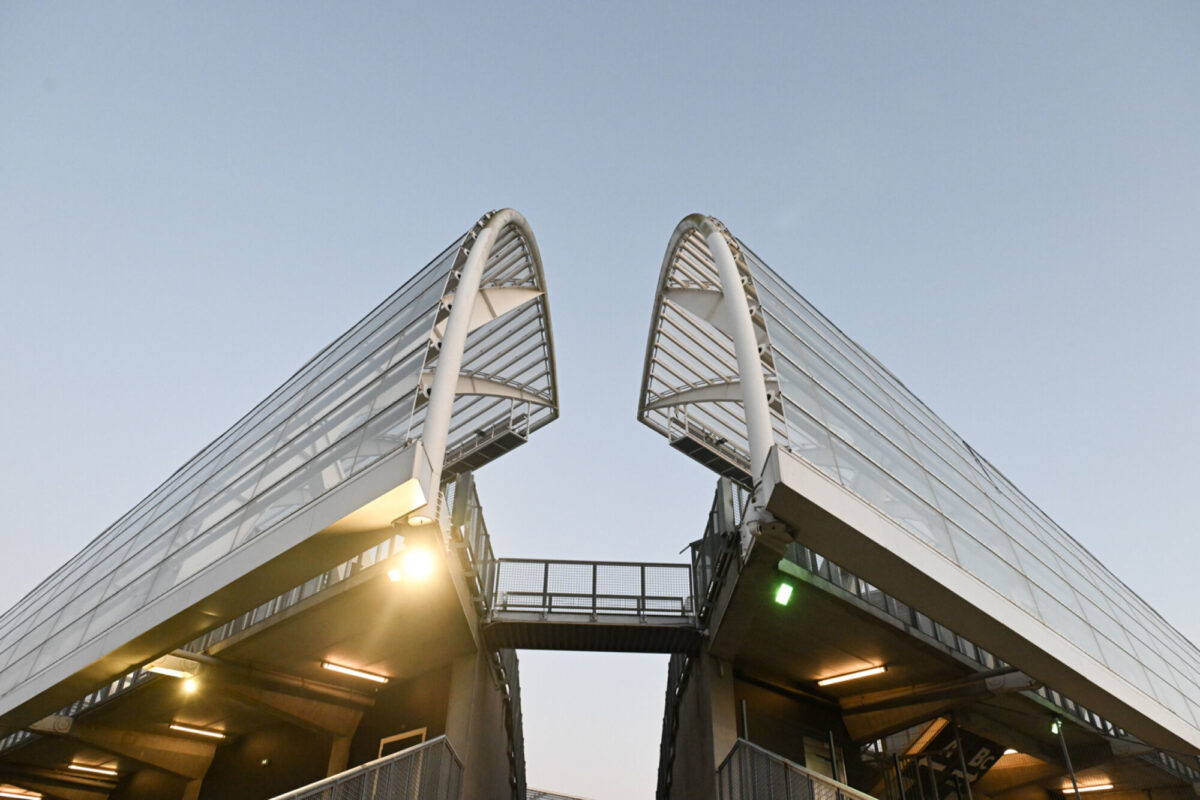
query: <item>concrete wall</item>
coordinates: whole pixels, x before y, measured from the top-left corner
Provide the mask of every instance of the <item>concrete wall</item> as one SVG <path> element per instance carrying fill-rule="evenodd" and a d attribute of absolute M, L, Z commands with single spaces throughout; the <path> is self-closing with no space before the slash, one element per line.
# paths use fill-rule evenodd
<path fill-rule="evenodd" d="M 446 727 L 446 735 L 464 763 L 464 783 L 463 800 L 512 800 L 513 794 L 509 781 L 510 769 L 507 755 L 509 740 L 504 717 L 503 694 L 492 678 L 486 655 L 482 652 L 472 656 L 465 656 L 455 660 L 452 669 Z"/>
<path fill-rule="evenodd" d="M 324 777 L 329 753 L 329 737 L 282 723 L 277 726 L 261 730 L 236 739 L 220 747 L 204 779 L 199 796 L 201 800 L 262 800 Z M 166 795 L 147 795 L 160 799 Z"/>
<path fill-rule="evenodd" d="M 353 738 L 347 768 L 368 762 L 378 757 L 380 740 L 407 731 L 425 727 L 427 740 L 445 733 L 451 671 L 447 665 L 404 682 L 391 685 L 376 695 L 375 706 L 365 713 Z"/>

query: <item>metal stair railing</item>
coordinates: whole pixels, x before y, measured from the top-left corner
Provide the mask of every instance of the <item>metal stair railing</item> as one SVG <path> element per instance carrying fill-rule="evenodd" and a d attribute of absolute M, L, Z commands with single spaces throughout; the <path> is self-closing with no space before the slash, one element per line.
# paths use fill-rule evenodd
<path fill-rule="evenodd" d="M 275 797 L 271 800 L 460 800 L 462 788 L 463 765 L 444 735 L 429 741 L 367 763 L 330 777 Z"/>
<path fill-rule="evenodd" d="M 799 765 L 743 739 L 739 739 L 717 771 L 718 800 L 878 800 L 872 796 Z"/>

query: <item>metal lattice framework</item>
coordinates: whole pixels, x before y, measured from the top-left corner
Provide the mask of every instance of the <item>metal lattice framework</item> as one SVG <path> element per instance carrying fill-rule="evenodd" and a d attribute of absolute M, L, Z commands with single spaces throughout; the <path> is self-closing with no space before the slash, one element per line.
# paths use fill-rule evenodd
<path fill-rule="evenodd" d="M 0 724 L 9 731 L 75 700 L 213 626 L 213 616 L 233 617 L 391 535 L 390 522 L 420 509 L 435 517 L 442 480 L 480 466 L 526 441 L 530 433 L 558 417 L 558 401 L 550 323 L 543 270 L 534 234 L 521 214 L 508 209 L 489 213 L 353 327 L 319 353 L 275 391 L 0 618 Z"/>
<path fill-rule="evenodd" d="M 893 374 L 842 332 L 715 219 L 692 214 L 675 228 L 663 262 L 648 343 L 638 419 L 667 437 L 675 448 L 749 487 L 764 479 L 762 466 L 772 452 L 774 468 L 806 483 L 799 495 L 836 516 L 868 542 L 889 551 L 897 566 L 920 571 L 925 585 L 957 593 L 963 614 L 986 615 L 995 630 L 1015 631 L 1033 666 L 1010 652 L 1016 639 L 997 637 L 991 648 L 1005 659 L 1053 684 L 1057 676 L 1082 690 L 1116 722 L 1149 738 L 1200 747 L 1200 651 L 1051 519 L 909 391 Z M 850 562 L 861 548 L 833 537 L 824 541 L 843 541 L 848 553 L 836 556 L 868 580 L 887 586 L 903 600 L 915 590 L 896 583 L 896 571 Z M 755 428 L 755 416 L 770 422 Z"/>

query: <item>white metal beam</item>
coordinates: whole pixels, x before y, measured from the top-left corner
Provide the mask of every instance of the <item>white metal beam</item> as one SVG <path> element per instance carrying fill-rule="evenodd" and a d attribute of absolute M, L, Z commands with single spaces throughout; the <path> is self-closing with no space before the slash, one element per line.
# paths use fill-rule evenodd
<path fill-rule="evenodd" d="M 661 397 L 644 405 L 647 411 L 701 402 L 720 402 L 725 401 L 743 403 L 744 395 L 740 381 L 729 381 L 727 382 L 697 387 Z M 772 379 L 764 381 L 767 394 L 768 405 L 778 394 L 778 382 Z"/>
<path fill-rule="evenodd" d="M 553 407 L 554 403 L 541 395 L 498 381 L 478 376 L 459 375 L 455 389 L 455 395 L 471 395 L 507 398 L 547 407 Z M 421 377 L 421 387 L 423 392 L 429 394 L 436 372 L 424 372 Z"/>

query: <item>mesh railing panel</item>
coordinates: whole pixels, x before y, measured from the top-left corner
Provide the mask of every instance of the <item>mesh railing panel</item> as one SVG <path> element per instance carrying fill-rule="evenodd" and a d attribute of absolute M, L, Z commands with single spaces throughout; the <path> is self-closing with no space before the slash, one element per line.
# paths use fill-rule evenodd
<path fill-rule="evenodd" d="M 543 613 L 575 613 L 656 616 L 692 616 L 694 611 L 690 565 L 684 564 L 560 561 L 499 559 L 493 608 L 497 611 L 535 611 Z"/>
<path fill-rule="evenodd" d="M 460 800 L 463 766 L 444 736 L 443 736 L 282 795 L 277 796 L 274 800 Z"/>
<path fill-rule="evenodd" d="M 871 796 L 812 771 L 739 738 L 735 746 L 717 771 L 718 800 L 876 800 Z"/>

